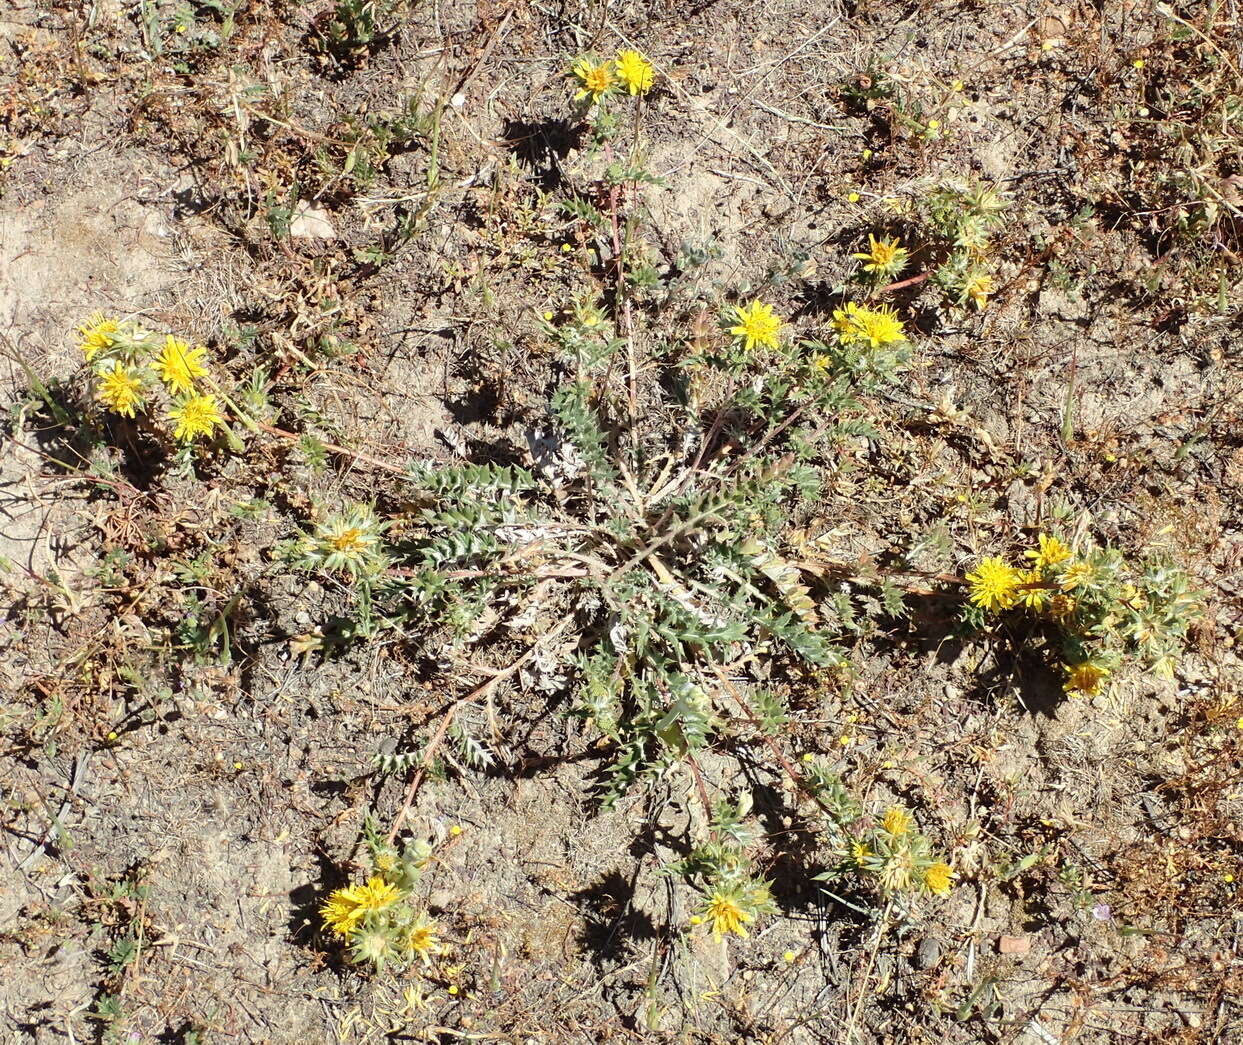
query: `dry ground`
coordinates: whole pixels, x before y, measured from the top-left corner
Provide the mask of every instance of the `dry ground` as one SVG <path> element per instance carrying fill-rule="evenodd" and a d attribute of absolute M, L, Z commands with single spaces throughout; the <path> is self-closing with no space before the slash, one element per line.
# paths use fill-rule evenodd
<path fill-rule="evenodd" d="M 403 5 L 388 36 L 339 60 L 315 49 L 330 3 L 10 2 L 0 13 L 0 378 L 8 411 L 0 457 L 2 811 L 0 1038 L 16 1042 L 696 1041 L 1213 1042 L 1243 1041 L 1243 798 L 1239 647 L 1243 566 L 1239 188 L 1243 106 L 1238 5 L 820 2 L 545 3 L 438 0 Z M 368 977 L 342 963 L 313 916 L 320 898 L 350 875 L 364 812 L 392 819 L 406 778 L 374 771 L 374 755 L 427 735 L 470 680 L 443 676 L 394 637 L 300 658 L 290 642 L 343 608 L 340 584 L 293 574 L 272 552 L 319 504 L 396 497 L 383 465 L 506 455 L 540 419 L 556 370 L 539 323 L 593 279 L 561 203 L 589 191 L 592 173 L 564 72 L 577 54 L 629 45 L 650 54 L 662 76 L 646 104 L 651 252 L 666 267 L 686 242 L 714 247 L 708 279 L 723 292 L 790 271 L 769 296 L 804 331 L 821 323 L 866 236 L 893 219 L 885 204 L 953 178 L 985 178 L 1011 198 L 994 298 L 983 312 L 940 309 L 927 286 L 898 297 L 916 348 L 903 388 L 870 404 L 883 439 L 841 474 L 828 510 L 841 557 L 866 562 L 919 546 L 926 571 L 958 573 L 1065 508 L 1101 539 L 1171 554 L 1206 592 L 1206 614 L 1172 682 L 1128 671 L 1101 697 L 1069 702 L 1007 637 L 957 638 L 935 598 L 852 639 L 852 672 L 802 696 L 786 749 L 832 753 L 858 792 L 906 801 L 960 870 L 953 894 L 878 943 L 865 922 L 820 893 L 775 778 L 756 777 L 779 910 L 744 942 L 688 933 L 689 891 L 659 871 L 701 825 L 688 778 L 676 774 L 602 813 L 590 793 L 603 754 L 588 731 L 533 689 L 509 694 L 503 759 L 487 772 L 447 770 L 421 788 L 407 823 L 441 843 L 426 891 L 451 945 L 433 969 Z M 274 432 L 177 476 L 123 423 L 96 438 L 71 423 L 90 402 L 73 328 L 95 310 L 134 315 L 207 344 L 240 386 L 262 367 Z M 365 118 L 396 113 L 408 98 L 438 121 L 381 153 Z M 859 90 L 883 76 L 890 93 L 868 107 Z M 706 760 L 711 786 L 729 787 L 724 764 Z M 326 225 L 308 237 L 304 202 Z"/>

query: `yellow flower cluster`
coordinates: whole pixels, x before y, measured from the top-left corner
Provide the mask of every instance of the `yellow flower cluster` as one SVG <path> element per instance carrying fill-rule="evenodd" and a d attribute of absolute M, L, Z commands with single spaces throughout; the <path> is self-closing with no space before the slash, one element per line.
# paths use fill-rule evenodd
<path fill-rule="evenodd" d="M 712 927 L 713 934 L 718 940 L 731 932 L 745 939 L 749 935 L 744 924 L 754 922 L 754 917 L 743 909 L 736 898 L 726 893 L 718 891 L 711 894 L 706 905 L 706 915 Z"/>
<path fill-rule="evenodd" d="M 628 49 L 620 51 L 614 59 L 597 62 L 588 57 L 581 57 L 573 65 L 571 73 L 579 82 L 580 88 L 575 95 L 576 100 L 590 99 L 593 104 L 619 86 L 632 96 L 644 95 L 650 91 L 654 82 L 654 71 L 650 61 L 640 52 Z"/>
<path fill-rule="evenodd" d="M 771 912 L 774 908 L 770 891 L 770 883 L 751 878 L 737 878 L 732 875 L 727 879 L 717 880 L 705 895 L 701 914 L 691 918 L 694 925 L 706 923 L 710 926 L 714 937 L 718 940 L 732 933 L 744 939 L 749 936 L 747 926 L 753 924 L 760 915 Z"/>
<path fill-rule="evenodd" d="M 970 602 L 990 612 L 998 612 L 1020 605 L 1037 610 L 1048 610 L 1053 616 L 1066 616 L 1073 607 L 1073 599 L 1069 607 L 1050 595 L 1058 587 L 1065 593 L 1082 584 L 1085 575 L 1090 576 L 1092 569 L 1088 563 L 1068 563 L 1074 553 L 1058 537 L 1040 533 L 1035 547 L 1025 552 L 1023 556 L 1031 561 L 1031 569 L 1018 570 L 1000 557 L 988 557 L 981 560 L 973 571 L 966 573 Z"/>
<path fill-rule="evenodd" d="M 933 895 L 946 895 L 951 890 L 955 873 L 947 862 L 934 857 L 929 840 L 917 830 L 914 819 L 908 811 L 899 806 L 890 806 L 876 823 L 848 845 L 846 867 L 858 875 L 871 878 L 885 895 L 920 891 Z"/>
<path fill-rule="evenodd" d="M 96 379 L 95 396 L 109 411 L 131 419 L 146 411 L 148 397 L 163 385 L 170 403 L 164 418 L 173 425 L 173 438 L 179 443 L 189 443 L 200 437 L 211 437 L 225 422 L 214 395 L 200 392 L 195 382 L 208 376 L 205 347 L 195 347 L 171 334 L 165 335 L 162 346 L 156 347 L 156 336 L 131 319 L 121 320 L 97 313 L 78 329 L 80 340 L 79 346 Z"/>
<path fill-rule="evenodd" d="M 1128 579 L 1126 559 L 1115 549 L 1090 546 L 1077 552 L 1056 535 L 1039 533 L 1035 545 L 1023 553 L 1029 567 L 1020 570 L 999 557 L 984 558 L 965 576 L 971 605 L 996 613 L 1018 606 L 1034 610 L 1058 624 L 1063 631 L 1066 662 L 1060 666 L 1065 678 L 1063 689 L 1070 696 L 1094 696 L 1102 693 L 1116 665 L 1120 642 L 1147 654 L 1160 671 L 1170 655 L 1160 644 L 1163 621 L 1154 605 L 1157 598 L 1148 584 L 1171 584 L 1169 569 L 1144 573 L 1143 589 Z M 1185 599 L 1179 606 L 1193 603 L 1183 587 L 1174 590 Z"/>
<path fill-rule="evenodd" d="M 350 954 L 355 960 L 369 962 L 380 968 L 390 962 L 402 962 L 417 958 L 427 965 L 441 950 L 438 925 L 424 912 L 416 913 L 409 907 L 409 892 L 378 873 L 364 883 L 340 888 L 330 893 L 319 909 L 325 927 L 334 935 L 351 944 Z"/>

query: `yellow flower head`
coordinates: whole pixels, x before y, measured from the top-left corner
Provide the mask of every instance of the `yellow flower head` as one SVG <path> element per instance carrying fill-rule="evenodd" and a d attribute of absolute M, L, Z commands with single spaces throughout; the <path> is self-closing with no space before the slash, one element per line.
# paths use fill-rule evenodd
<path fill-rule="evenodd" d="M 856 841 L 851 843 L 850 849 L 851 853 L 851 857 L 857 865 L 862 865 L 872 854 L 870 847 L 865 843 L 860 841 Z"/>
<path fill-rule="evenodd" d="M 1070 558 L 1072 553 L 1070 548 L 1057 537 L 1040 533 L 1038 537 L 1038 548 L 1025 552 L 1025 557 L 1032 559 L 1035 568 L 1056 565 Z"/>
<path fill-rule="evenodd" d="M 1061 582 L 1062 591 L 1071 591 L 1077 588 L 1087 586 L 1093 580 L 1095 572 L 1091 564 L 1082 561 L 1068 565 L 1062 573 Z"/>
<path fill-rule="evenodd" d="M 955 873 L 949 865 L 943 862 L 937 862 L 926 868 L 923 874 L 923 884 L 928 891 L 936 895 L 947 895 L 951 889 Z"/>
<path fill-rule="evenodd" d="M 118 340 L 119 324 L 116 320 L 106 318 L 101 312 L 96 312 L 78 330 L 82 339 L 80 346 L 87 362 L 91 362 L 99 351 L 108 349 Z"/>
<path fill-rule="evenodd" d="M 195 378 L 205 376 L 207 371 L 202 362 L 206 350 L 201 347 L 191 348 L 183 341 L 169 334 L 166 339 L 165 346 L 152 365 L 172 394 L 189 394 L 193 392 L 193 382 Z"/>
<path fill-rule="evenodd" d="M 973 572 L 965 575 L 970 587 L 970 602 L 987 610 L 994 611 L 1011 608 L 1019 600 L 1018 586 L 1021 582 L 1021 574 L 999 557 L 990 557 L 982 560 Z"/>
<path fill-rule="evenodd" d="M 773 348 L 778 346 L 778 334 L 783 325 L 782 319 L 776 315 L 772 307 L 757 300 L 745 307 L 734 306 L 734 310 L 739 323 L 728 331 L 736 337 L 744 339 L 746 350 L 750 351 L 757 344 Z"/>
<path fill-rule="evenodd" d="M 866 341 L 873 348 L 906 340 L 903 322 L 897 318 L 896 311 L 886 306 L 873 308 L 850 302 L 843 309 L 833 311 L 833 324 L 840 342 L 844 345 Z"/>
<path fill-rule="evenodd" d="M 118 361 L 114 360 L 99 373 L 100 381 L 96 391 L 97 398 L 105 404 L 112 412 L 132 418 L 135 416 L 135 407 L 141 407 L 143 403 L 141 382 L 124 366 Z"/>
<path fill-rule="evenodd" d="M 440 951 L 437 925 L 425 913 L 421 913 L 410 926 L 403 939 L 404 949 L 412 955 L 417 955 L 426 964 L 430 964 L 430 958 Z"/>
<path fill-rule="evenodd" d="M 862 270 L 879 276 L 890 277 L 897 275 L 905 266 L 910 254 L 901 246 L 896 238 L 877 240 L 873 234 L 869 234 L 869 248 L 867 252 L 855 253 L 854 257 L 865 262 Z"/>
<path fill-rule="evenodd" d="M 585 58 L 580 58 L 572 68 L 572 73 L 581 84 L 581 88 L 575 95 L 575 101 L 590 97 L 594 103 L 610 90 L 614 83 L 612 71 L 608 62 L 596 64 Z"/>
<path fill-rule="evenodd" d="M 897 838 L 906 835 L 912 826 L 912 818 L 902 807 L 894 806 L 886 810 L 881 822 L 882 828 L 893 837 Z"/>
<path fill-rule="evenodd" d="M 215 396 L 208 394 L 191 396 L 171 409 L 167 418 L 176 424 L 174 435 L 175 439 L 182 442 L 188 442 L 201 435 L 210 437 L 217 425 L 223 424 L 223 419 L 215 404 Z"/>
<path fill-rule="evenodd" d="M 966 298 L 970 299 L 978 310 L 982 310 L 987 305 L 988 297 L 995 292 L 994 280 L 991 275 L 986 273 L 977 273 L 969 276 L 964 288 L 964 294 Z"/>
<path fill-rule="evenodd" d="M 328 928 L 339 936 L 349 937 L 367 914 L 384 909 L 400 898 L 400 890 L 377 875 L 363 885 L 352 885 L 333 891 L 320 909 L 320 914 Z"/>
<path fill-rule="evenodd" d="M 1064 669 L 1068 672 L 1068 677 L 1064 685 L 1065 692 L 1069 695 L 1095 696 L 1100 692 L 1104 681 L 1110 674 L 1109 670 L 1089 661 L 1076 665 L 1066 665 Z"/>
<path fill-rule="evenodd" d="M 632 96 L 646 94 L 653 85 L 654 74 L 652 65 L 643 54 L 634 50 L 623 50 L 617 54 L 615 66 L 617 77 Z"/>
<path fill-rule="evenodd" d="M 879 882 L 883 891 L 890 893 L 900 892 L 909 889 L 912 883 L 913 867 L 909 850 L 903 847 L 888 859 L 878 874 Z"/>
<path fill-rule="evenodd" d="M 712 925 L 714 937 L 718 939 L 731 932 L 745 938 L 749 935 L 743 924 L 754 921 L 754 917 L 743 909 L 732 895 L 717 890 L 710 896 L 705 908 L 705 912 Z"/>

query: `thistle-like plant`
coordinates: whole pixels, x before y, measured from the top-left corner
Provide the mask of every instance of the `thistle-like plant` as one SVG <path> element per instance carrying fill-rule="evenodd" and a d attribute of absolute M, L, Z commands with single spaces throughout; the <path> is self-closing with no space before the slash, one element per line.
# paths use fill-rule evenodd
<path fill-rule="evenodd" d="M 882 901 L 907 903 L 921 895 L 946 895 L 951 889 L 956 875 L 947 861 L 935 852 L 930 840 L 919 831 L 913 817 L 902 806 L 890 806 L 881 813 L 867 814 L 836 773 L 822 760 L 813 760 L 805 765 L 803 783 L 817 802 L 822 819 L 824 841 L 834 861 L 829 870 L 816 877 L 821 881 L 838 888 L 844 883 L 854 890 L 861 890 Z"/>
<path fill-rule="evenodd" d="M 363 824 L 371 872 L 365 881 L 336 889 L 327 896 L 320 909 L 323 926 L 343 944 L 351 962 L 371 965 L 378 971 L 391 964 L 404 965 L 415 959 L 428 963 L 441 949 L 438 927 L 414 900 L 413 893 L 432 854 L 432 846 L 421 838 L 399 847 L 380 836 L 372 818 L 368 816 Z"/>
<path fill-rule="evenodd" d="M 1189 626 L 1201 615 L 1202 594 L 1193 589 L 1185 573 L 1161 558 L 1133 564 L 1117 549 L 1082 539 L 1074 548 L 1056 535 L 1040 533 L 1034 546 L 1023 554 L 1027 561 L 1021 569 L 996 556 L 984 558 L 966 576 L 968 598 L 963 618 L 974 627 L 984 627 L 990 615 L 1021 611 L 1045 625 L 1056 639 L 1068 695 L 1097 695 L 1129 654 L 1169 678 L 1186 641 Z"/>
<path fill-rule="evenodd" d="M 842 654 L 823 628 L 807 577 L 783 552 L 783 531 L 792 512 L 816 497 L 821 479 L 813 463 L 843 440 L 868 434 L 854 392 L 893 377 L 906 343 L 898 335 L 875 348 L 830 330 L 825 341 L 780 340 L 769 322 L 762 333 L 768 341 L 749 350 L 724 318 L 722 336 L 712 345 L 675 342 L 641 374 L 626 361 L 626 344 L 597 313 L 580 309 L 562 326 L 547 331 L 561 346 L 570 378 L 552 397 L 547 422 L 527 435 L 530 465 L 417 466 L 409 473 L 411 510 L 398 520 L 382 554 L 396 567 L 367 577 L 367 591 L 387 623 L 420 625 L 449 632 L 442 660 L 498 628 L 523 633 L 534 621 L 560 621 L 556 651 L 544 649 L 533 665 L 545 674 L 569 671 L 577 709 L 616 745 L 614 776 L 605 796 L 613 799 L 631 782 L 703 747 L 732 722 L 752 719 L 760 705 L 764 722 L 781 720 L 770 693 L 752 703 L 721 679 L 746 674 L 758 655 L 791 657 L 822 666 L 842 664 Z M 321 525 L 298 546 L 330 569 L 342 537 Z M 344 532 L 373 532 L 370 526 L 348 526 Z"/>
<path fill-rule="evenodd" d="M 775 910 L 771 895 L 771 882 L 765 880 L 756 872 L 752 851 L 761 836 L 758 827 L 748 819 L 752 806 L 751 795 L 745 793 L 735 802 L 723 799 L 713 807 L 709 830 L 709 840 L 692 851 L 687 858 L 667 866 L 664 871 L 684 877 L 698 892 L 700 899 L 698 913 L 691 918 L 692 925 L 707 925 L 718 940 L 731 933 L 743 938 L 749 935 L 749 928 L 762 916 Z"/>

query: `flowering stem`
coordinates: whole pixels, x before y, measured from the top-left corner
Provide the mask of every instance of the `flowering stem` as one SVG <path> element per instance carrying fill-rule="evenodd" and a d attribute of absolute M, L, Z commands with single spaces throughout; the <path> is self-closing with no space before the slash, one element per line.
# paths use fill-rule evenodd
<path fill-rule="evenodd" d="M 884 293 L 893 291 L 911 286 L 917 285 L 925 281 L 930 277 L 930 273 L 926 271 L 909 278 L 882 286 L 877 289 L 877 293 Z"/>

